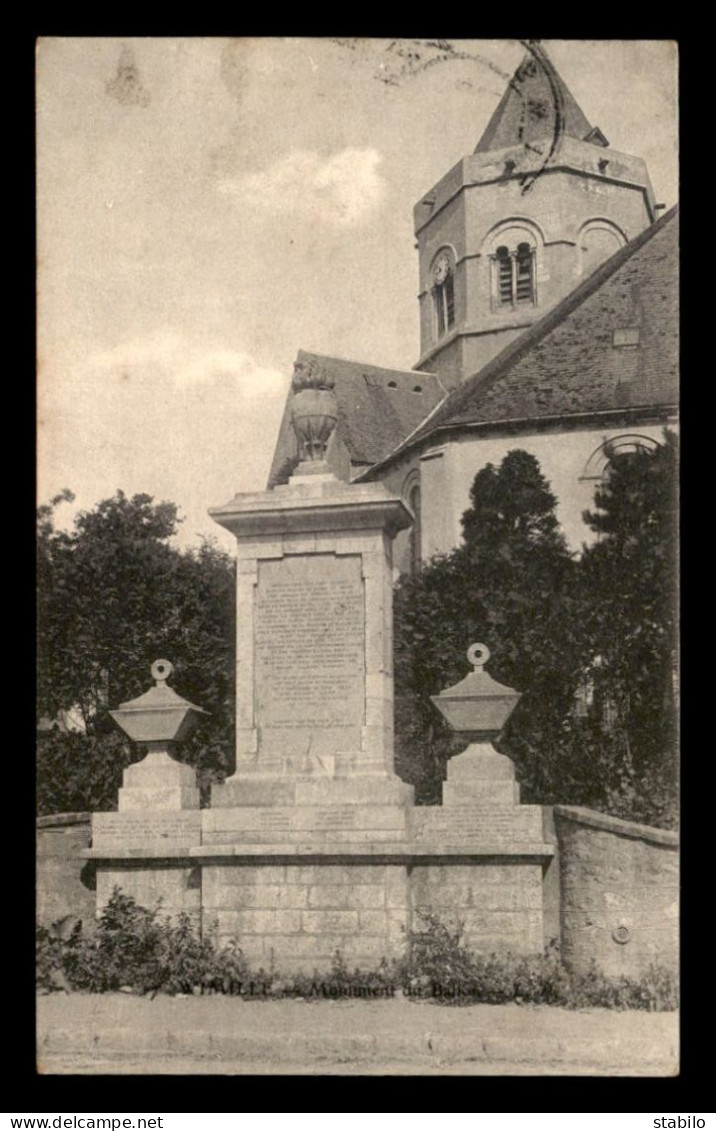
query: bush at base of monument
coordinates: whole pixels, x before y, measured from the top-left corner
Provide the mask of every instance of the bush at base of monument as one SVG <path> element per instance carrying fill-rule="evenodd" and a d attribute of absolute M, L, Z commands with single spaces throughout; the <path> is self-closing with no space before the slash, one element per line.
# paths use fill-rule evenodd
<path fill-rule="evenodd" d="M 269 969 L 252 969 L 235 940 L 220 948 L 211 932 L 200 939 L 190 915 L 161 916 L 159 905 L 150 911 L 116 888 L 92 933 L 85 934 L 79 921 L 68 933 L 58 922 L 51 930 L 37 929 L 37 984 L 41 991 L 132 992 L 139 994 L 226 994 L 254 1000 L 297 998 L 316 1000 L 362 999 L 367 1001 L 400 997 L 455 1005 L 517 1003 L 559 1006 L 567 1008 L 603 1008 L 666 1011 L 678 1008 L 676 980 L 664 969 L 652 966 L 640 979 L 608 978 L 594 969 L 586 974 L 573 974 L 561 964 L 556 947 L 549 947 L 543 956 L 526 958 L 510 954 L 476 955 L 463 944 L 461 922 L 448 923 L 431 913 L 417 913 L 422 925 L 407 935 L 405 957 L 381 961 L 375 969 L 350 969 L 338 951 L 328 972 L 282 975 L 271 962 Z"/>
<path fill-rule="evenodd" d="M 670 1011 L 678 1007 L 678 991 L 675 979 L 667 970 L 653 965 L 640 979 L 624 977 L 609 978 L 593 966 L 589 973 L 579 974 L 568 970 L 560 960 L 559 949 L 554 940 L 540 956 L 524 957 L 508 953 L 485 955 L 473 953 L 463 942 L 464 924 L 458 919 L 447 922 L 432 912 L 417 912 L 422 927 L 408 934 L 406 957 L 402 963 L 403 982 L 409 996 L 428 997 L 445 1004 L 502 1004 L 513 1001 L 519 1004 L 548 1005 L 575 1009 L 592 1008 L 635 1009 L 653 1011 Z"/>
<path fill-rule="evenodd" d="M 249 969 L 239 948 L 230 945 L 219 950 L 211 936 L 200 938 L 190 914 L 182 913 L 173 918 L 161 915 L 161 904 L 150 910 L 115 888 L 93 932 L 86 934 L 79 920 L 68 934 L 61 921 L 48 930 L 40 927 L 37 933 L 37 982 L 43 990 L 67 989 L 100 993 L 125 990 L 141 993 L 192 993 L 195 987 L 226 993 L 239 993 L 236 987 L 248 981 Z"/>

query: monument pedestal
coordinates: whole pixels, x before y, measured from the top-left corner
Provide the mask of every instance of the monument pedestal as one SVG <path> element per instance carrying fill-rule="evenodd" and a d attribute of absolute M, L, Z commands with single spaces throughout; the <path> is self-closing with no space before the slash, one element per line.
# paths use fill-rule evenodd
<path fill-rule="evenodd" d="M 301 464 L 289 484 L 263 493 L 240 496 L 209 513 L 237 539 L 237 732 L 235 773 L 212 791 L 212 808 L 360 805 L 405 806 L 413 793 L 393 772 L 392 538 L 412 520 L 402 501 L 389 495 L 383 485 L 349 485 L 339 481 L 320 464 Z"/>
<path fill-rule="evenodd" d="M 196 772 L 191 766 L 175 761 L 166 749 L 150 751 L 142 761 L 126 768 L 123 775 L 123 783 L 118 796 L 118 808 L 119 812 L 179 810 L 194 810 L 200 808 L 200 795 L 196 783 Z"/>
<path fill-rule="evenodd" d="M 201 877 L 196 865 L 188 859 L 189 851 L 201 844 L 201 823 L 200 798 L 194 769 L 171 758 L 166 748 L 154 749 L 142 761 L 125 768 L 118 800 L 118 812 L 92 814 L 92 848 L 86 855 L 97 860 L 96 883 L 98 912 L 108 903 L 114 889 L 118 888 L 144 906 L 153 907 L 161 900 L 162 911 L 171 914 L 190 912 L 200 921 L 201 905 Z"/>

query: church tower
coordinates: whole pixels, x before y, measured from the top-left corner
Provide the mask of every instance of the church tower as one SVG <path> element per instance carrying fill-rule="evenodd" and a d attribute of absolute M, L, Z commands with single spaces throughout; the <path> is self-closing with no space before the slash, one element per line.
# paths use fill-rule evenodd
<path fill-rule="evenodd" d="M 564 297 L 592 270 L 655 221 L 657 205 L 644 161 L 612 150 L 600 128 L 591 125 L 556 71 L 543 46 L 532 41 L 472 154 L 460 160 L 413 208 L 420 272 L 421 356 L 415 368 L 437 374 L 446 388 L 452 388 L 474 373 Z"/>

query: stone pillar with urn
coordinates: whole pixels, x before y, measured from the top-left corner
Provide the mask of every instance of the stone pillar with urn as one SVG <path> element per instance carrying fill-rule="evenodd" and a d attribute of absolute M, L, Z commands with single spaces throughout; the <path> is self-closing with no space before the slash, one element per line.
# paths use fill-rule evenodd
<path fill-rule="evenodd" d="M 167 660 L 159 659 L 150 666 L 155 685 L 143 695 L 122 704 L 109 714 L 129 738 L 147 748 L 144 759 L 125 768 L 117 812 L 92 814 L 92 847 L 84 854 L 96 861 L 97 905 L 100 911 L 116 886 L 146 906 L 154 907 L 160 899 L 166 912 L 189 911 L 201 914 L 200 878 L 187 855 L 201 843 L 200 799 L 195 770 L 170 756 L 177 745 L 184 741 L 205 711 L 179 696 L 167 683 L 174 666 Z"/>
<path fill-rule="evenodd" d="M 473 669 L 461 682 L 430 698 L 454 731 L 469 740 L 465 751 L 449 759 L 441 806 L 419 808 L 413 812 L 412 847 L 416 856 L 422 848 L 426 859 L 416 860 L 411 879 L 411 896 L 413 909 L 441 910 L 463 920 L 467 942 L 479 951 L 512 949 L 516 952 L 540 952 L 547 934 L 544 912 L 544 877 L 554 854 L 549 818 L 541 806 L 520 804 L 520 792 L 512 760 L 496 751 L 493 744 L 520 698 L 519 693 L 493 679 L 484 669 L 491 655 L 485 644 L 473 644 L 466 654 Z"/>

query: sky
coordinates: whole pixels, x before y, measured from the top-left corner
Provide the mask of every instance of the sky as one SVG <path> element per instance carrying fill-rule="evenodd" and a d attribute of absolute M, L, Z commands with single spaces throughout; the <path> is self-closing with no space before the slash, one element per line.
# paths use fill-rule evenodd
<path fill-rule="evenodd" d="M 412 224 L 412 205 L 462 157 L 472 152 L 524 51 L 519 41 L 199 38 L 44 38 L 37 48 L 38 386 L 38 502 L 45 502 L 67 486 L 77 498 L 57 511 L 59 526 L 120 490 L 175 502 L 183 518 L 178 540 L 185 547 L 209 537 L 230 551 L 234 540 L 206 514 L 241 491 L 263 491 L 298 348 L 408 370 L 418 359 L 417 257 Z M 668 41 L 546 41 L 543 45 L 590 122 L 603 130 L 614 149 L 645 158 L 658 201 L 670 207 L 677 201 L 677 48 Z"/>

